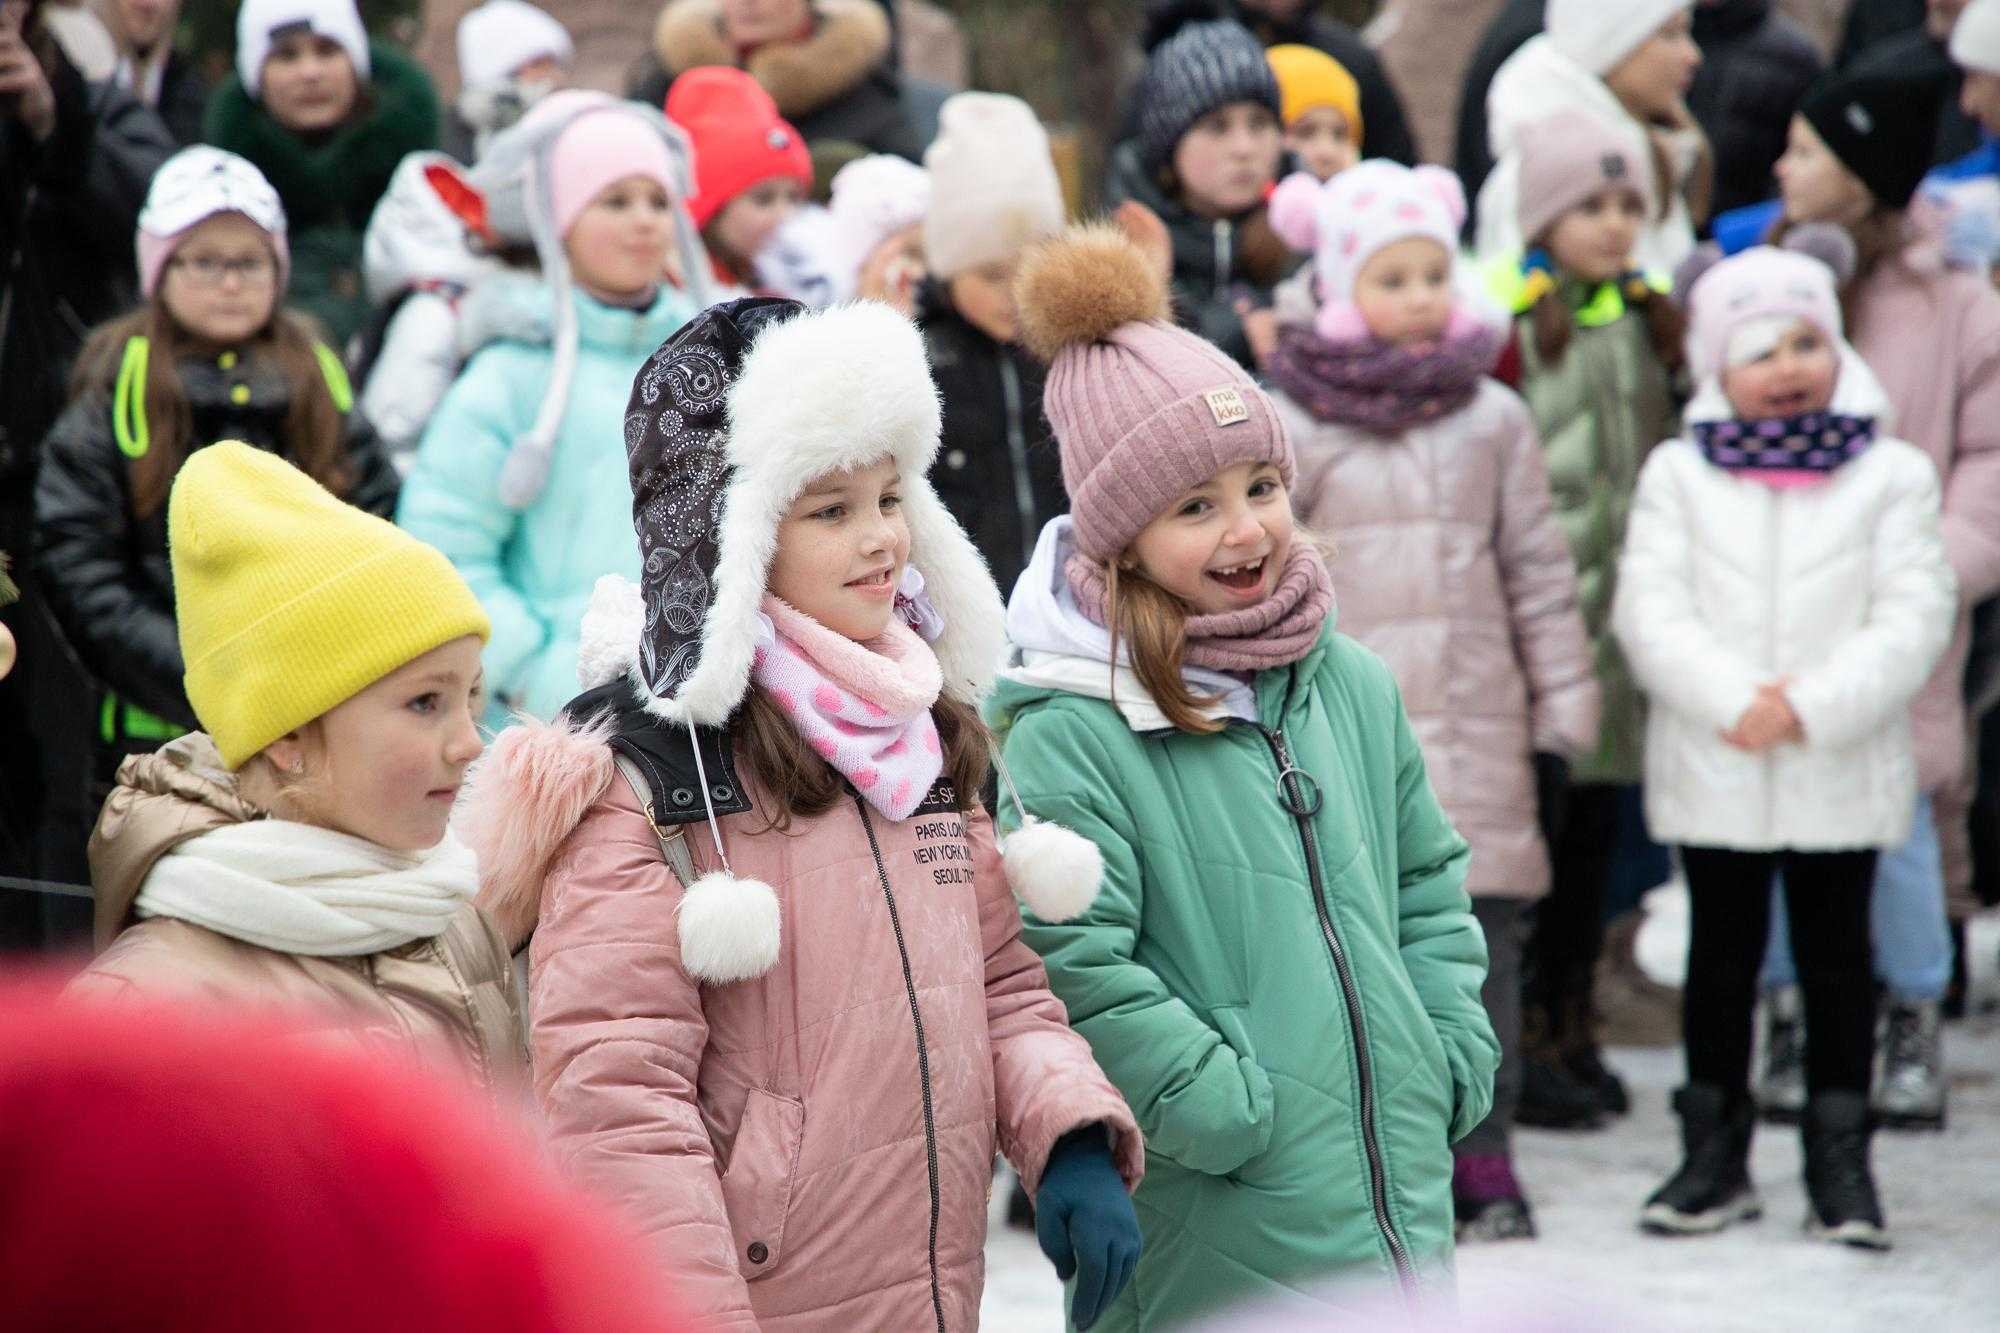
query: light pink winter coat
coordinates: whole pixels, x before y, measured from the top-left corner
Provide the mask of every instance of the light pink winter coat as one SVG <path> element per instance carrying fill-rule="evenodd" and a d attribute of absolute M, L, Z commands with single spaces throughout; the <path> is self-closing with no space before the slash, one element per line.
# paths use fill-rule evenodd
<path fill-rule="evenodd" d="M 767 832 L 770 795 L 739 769 L 752 810 L 720 821 L 733 873 L 775 887 L 781 910 L 780 959 L 765 976 L 729 984 L 700 985 L 683 966 L 676 923 L 684 888 L 664 861 L 655 831 L 599 735 L 535 723 L 503 732 L 473 784 L 472 838 L 488 877 L 481 902 L 540 896 L 530 955 L 530 1039 L 534 1084 L 559 1161 L 626 1210 L 641 1235 L 654 1243 L 685 1307 L 717 1329 L 971 1330 L 977 1327 L 992 1160 L 997 1146 L 1034 1192 L 1053 1142 L 1072 1128 L 1108 1123 L 1128 1186 L 1143 1175 L 1143 1145 L 1134 1119 L 1049 990 L 1039 958 L 1020 941 L 1020 921 L 984 814 L 916 816 L 896 824 L 869 810 L 874 841 L 854 802 Z M 706 824 L 686 831 L 698 873 L 719 866 Z"/>
<path fill-rule="evenodd" d="M 2000 296 L 1988 282 L 1969 274 L 1942 271 L 1918 249 L 1883 265 L 1853 293 L 1852 343 L 1882 383 L 1896 414 L 1895 434 L 1922 449 L 1937 466 L 1943 486 L 1943 532 L 1948 558 L 1958 579 L 1961 610 L 1952 642 L 1915 702 L 1912 717 L 1920 790 L 1934 791 L 1957 782 L 1966 770 L 1966 746 L 1963 680 L 1970 639 L 1969 609 L 2000 591 Z"/>
<path fill-rule="evenodd" d="M 2000 294 L 1976 275 L 1945 272 L 1932 254 L 1920 246 L 1879 268 L 1853 295 L 1852 343 L 1881 380 L 1897 413 L 1897 434 L 1925 451 L 1937 465 L 1943 485 L 1943 529 L 1947 554 L 1959 583 L 1960 613 L 1950 645 L 1913 705 L 1912 724 L 1920 790 L 1934 794 L 1951 915 L 1959 919 L 1980 909 L 1970 890 L 1973 871 L 1966 815 L 1971 786 L 1962 682 L 1970 643 L 1970 610 L 2000 590 Z"/>
<path fill-rule="evenodd" d="M 1540 897 L 1550 886 L 1550 864 L 1539 826 L 1532 754 L 1545 751 L 1573 760 L 1596 746 L 1600 696 L 1578 602 L 1574 560 L 1554 512 L 1538 435 L 1527 407 L 1511 390 L 1486 379 L 1466 408 L 1393 437 L 1319 420 L 1284 394 L 1273 395 L 1298 457 L 1293 506 L 1301 521 L 1337 547 L 1331 563 L 1342 629 L 1386 660 L 1396 679 L 1440 803 L 1472 850 L 1466 888 L 1476 896 Z"/>

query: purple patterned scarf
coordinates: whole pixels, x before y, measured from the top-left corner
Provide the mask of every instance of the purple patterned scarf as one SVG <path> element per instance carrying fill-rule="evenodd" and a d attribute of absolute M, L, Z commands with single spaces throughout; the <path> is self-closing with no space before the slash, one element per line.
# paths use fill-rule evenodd
<path fill-rule="evenodd" d="M 1835 470 L 1867 449 L 1876 438 L 1876 418 L 1819 411 L 1787 417 L 1755 419 L 1722 419 L 1692 423 L 1690 433 L 1706 460 L 1715 466 L 1783 489 L 1824 481 Z"/>
<path fill-rule="evenodd" d="M 1418 351 L 1371 338 L 1357 343 L 1330 342 L 1305 325 L 1282 326 L 1267 370 L 1273 383 L 1317 420 L 1390 435 L 1448 416 L 1467 405 L 1491 370 L 1504 343 L 1505 331 L 1480 325 Z"/>

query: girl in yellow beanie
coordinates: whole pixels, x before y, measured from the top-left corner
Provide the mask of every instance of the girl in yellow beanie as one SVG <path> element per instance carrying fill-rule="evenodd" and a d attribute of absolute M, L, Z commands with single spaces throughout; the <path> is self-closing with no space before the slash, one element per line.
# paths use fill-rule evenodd
<path fill-rule="evenodd" d="M 473 855 L 446 833 L 459 785 L 484 746 L 474 726 L 484 702 L 480 659 L 490 624 L 470 590 L 443 555 L 378 518 L 342 503 L 287 462 L 245 444 L 225 441 L 196 452 L 180 470 L 168 502 L 168 534 L 188 695 L 205 730 L 123 763 L 90 845 L 100 955 L 72 987 L 83 995 L 173 994 L 295 1013 L 308 1029 L 351 1032 L 374 1047 L 407 1048 L 493 1083 L 521 1064 L 521 1034 L 506 945 L 473 901 L 478 880 Z"/>
<path fill-rule="evenodd" d="M 1344 66 L 1320 49 L 1300 44 L 1281 44 L 1266 49 L 1266 56 L 1279 85 L 1284 146 L 1302 168 L 1323 183 L 1354 165 L 1363 158 L 1363 123 L 1358 82 Z"/>

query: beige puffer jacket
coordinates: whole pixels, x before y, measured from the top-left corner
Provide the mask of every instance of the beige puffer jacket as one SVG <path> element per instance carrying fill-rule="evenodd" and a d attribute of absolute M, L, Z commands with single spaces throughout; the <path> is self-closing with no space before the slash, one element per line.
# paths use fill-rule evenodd
<path fill-rule="evenodd" d="M 1532 754 L 1546 751 L 1573 761 L 1597 745 L 1600 697 L 1578 602 L 1574 561 L 1552 508 L 1549 482 L 1532 418 L 1518 395 L 1488 379 L 1465 408 L 1439 421 L 1389 437 L 1317 419 L 1280 392 L 1272 394 L 1298 454 L 1293 506 L 1301 521 L 1336 544 L 1331 564 L 1343 630 L 1382 657 L 1395 675 L 1440 803 L 1473 850 L 1466 887 L 1475 896 L 1538 898 L 1550 885 L 1550 864 L 1539 828 Z"/>
<path fill-rule="evenodd" d="M 242 798 L 210 738 L 194 732 L 151 754 L 126 759 L 93 834 L 89 850 L 96 898 L 96 939 L 103 953 L 71 983 L 69 994 L 96 999 L 181 997 L 243 1009 L 273 1009 L 310 1031 L 342 1034 L 372 1048 L 412 1054 L 426 1063 L 465 1070 L 483 1085 L 504 1092 L 524 1083 L 524 1035 L 507 949 L 487 917 L 469 903 L 456 914 L 443 934 L 371 955 L 355 957 L 310 957 L 277 952 L 178 919 L 134 919 L 131 907 L 157 860 L 179 844 L 228 824 L 263 818 L 265 813 Z"/>

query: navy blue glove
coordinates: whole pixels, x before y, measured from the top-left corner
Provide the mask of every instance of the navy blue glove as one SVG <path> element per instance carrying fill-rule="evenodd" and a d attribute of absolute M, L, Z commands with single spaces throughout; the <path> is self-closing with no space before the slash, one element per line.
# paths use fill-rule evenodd
<path fill-rule="evenodd" d="M 1113 1159 L 1104 1125 L 1094 1124 L 1064 1135 L 1052 1148 L 1034 1201 L 1037 1241 L 1063 1281 L 1077 1278 L 1070 1319 L 1078 1330 L 1089 1330 L 1131 1279 L 1141 1250 L 1141 1235 L 1131 1200 Z"/>

